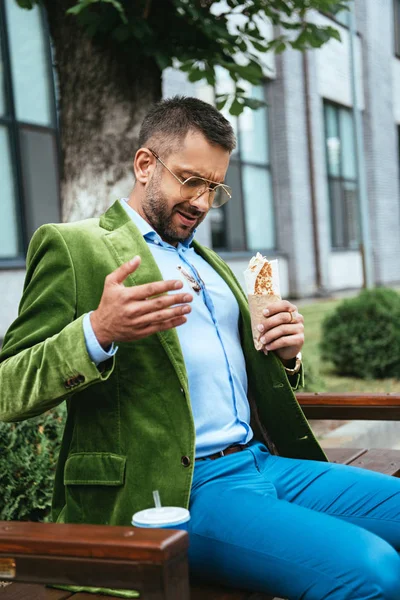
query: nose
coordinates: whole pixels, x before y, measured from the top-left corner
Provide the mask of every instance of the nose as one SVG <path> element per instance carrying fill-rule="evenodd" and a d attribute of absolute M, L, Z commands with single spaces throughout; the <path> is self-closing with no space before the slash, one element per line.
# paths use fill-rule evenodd
<path fill-rule="evenodd" d="M 190 205 L 194 206 L 198 210 L 202 212 L 206 212 L 209 210 L 210 206 L 210 193 L 208 189 L 206 189 L 203 193 L 189 200 L 190 204 Z"/>

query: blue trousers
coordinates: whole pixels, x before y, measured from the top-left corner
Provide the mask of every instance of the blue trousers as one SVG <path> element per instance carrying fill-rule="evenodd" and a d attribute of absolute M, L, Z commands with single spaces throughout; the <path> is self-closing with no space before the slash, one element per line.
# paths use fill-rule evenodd
<path fill-rule="evenodd" d="M 203 581 L 211 581 L 234 587 L 252 590 L 294 600 L 400 600 L 400 479 L 349 466 L 272 456 L 263 444 L 255 442 L 243 451 L 214 460 L 208 459 L 196 462 L 190 507 L 191 513 L 189 559 L 191 573 Z"/>

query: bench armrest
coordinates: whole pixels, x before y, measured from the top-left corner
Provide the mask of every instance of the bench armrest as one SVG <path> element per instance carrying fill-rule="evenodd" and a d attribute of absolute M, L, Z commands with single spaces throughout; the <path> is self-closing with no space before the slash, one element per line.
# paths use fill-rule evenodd
<path fill-rule="evenodd" d="M 134 589 L 144 593 L 160 589 L 160 598 L 183 600 L 189 600 L 189 587 L 187 557 L 188 536 L 185 531 L 162 529 L 143 529 L 128 527 L 0 521 L 0 560 L 2 579 L 15 581 L 130 589 Z"/>
<path fill-rule="evenodd" d="M 344 393 L 340 394 L 328 393 L 298 393 L 296 396 L 307 418 L 312 419 L 367 420 L 400 420 L 400 394 L 364 394 Z"/>

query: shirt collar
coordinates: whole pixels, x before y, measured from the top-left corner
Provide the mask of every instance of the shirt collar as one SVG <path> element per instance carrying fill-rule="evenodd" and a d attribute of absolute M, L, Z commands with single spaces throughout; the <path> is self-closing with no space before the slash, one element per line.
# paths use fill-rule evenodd
<path fill-rule="evenodd" d="M 127 198 L 122 198 L 120 201 L 125 210 L 140 231 L 146 241 L 169 248 L 180 249 L 178 248 L 188 249 L 192 243 L 196 230 L 183 242 L 179 242 L 177 248 L 165 242 L 146 220 L 141 217 L 127 202 Z"/>

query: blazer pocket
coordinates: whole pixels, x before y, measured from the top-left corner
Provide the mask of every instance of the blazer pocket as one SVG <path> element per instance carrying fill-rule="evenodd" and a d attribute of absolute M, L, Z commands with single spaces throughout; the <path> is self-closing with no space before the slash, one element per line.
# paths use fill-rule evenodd
<path fill-rule="evenodd" d="M 77 485 L 78 486 L 92 485 L 97 486 L 119 486 L 124 484 L 125 476 L 126 456 L 109 453 L 95 452 L 91 453 L 85 452 L 71 454 L 66 461 L 64 469 L 64 485 L 71 486 Z"/>

